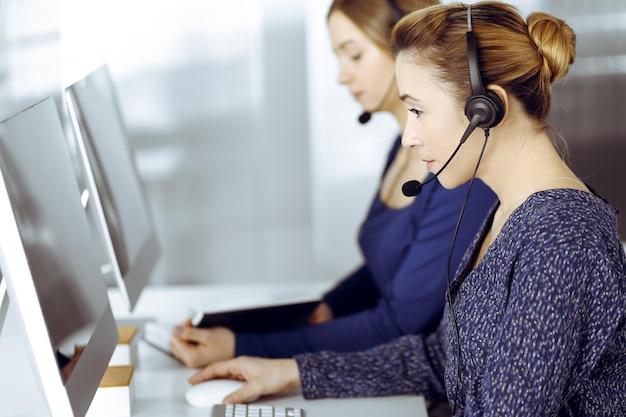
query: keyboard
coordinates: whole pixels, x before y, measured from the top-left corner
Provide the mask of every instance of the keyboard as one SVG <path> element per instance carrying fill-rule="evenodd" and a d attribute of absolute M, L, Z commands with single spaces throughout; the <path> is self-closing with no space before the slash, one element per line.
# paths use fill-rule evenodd
<path fill-rule="evenodd" d="M 265 405 L 261 404 L 231 404 L 223 405 L 222 404 L 213 406 L 211 417 L 304 417 L 303 409 L 290 407 Z"/>

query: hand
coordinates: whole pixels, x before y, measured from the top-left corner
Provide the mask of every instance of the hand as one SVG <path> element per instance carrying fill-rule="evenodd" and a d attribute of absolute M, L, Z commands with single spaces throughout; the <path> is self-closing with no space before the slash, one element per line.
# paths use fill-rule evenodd
<path fill-rule="evenodd" d="M 309 324 L 317 324 L 329 321 L 333 319 L 333 313 L 331 309 L 327 303 L 322 301 L 311 314 L 308 320 Z"/>
<path fill-rule="evenodd" d="M 187 366 L 193 368 L 198 368 L 220 360 L 229 359 L 234 356 L 235 348 L 235 334 L 229 329 L 225 327 L 201 328 L 197 328 L 192 325 L 189 318 L 183 325 L 175 328 L 171 339 L 169 345 L 172 354 Z"/>
<path fill-rule="evenodd" d="M 296 361 L 292 359 L 268 359 L 242 356 L 234 359 L 213 363 L 191 377 L 189 383 L 194 384 L 213 379 L 234 379 L 248 382 L 243 387 L 225 397 L 224 403 L 244 403 L 264 395 L 289 392 L 301 386 L 299 373 Z"/>
<path fill-rule="evenodd" d="M 68 382 L 67 381 L 76 365 L 82 354 L 84 350 L 84 346 L 76 345 L 74 349 L 74 356 L 70 359 L 68 363 L 61 368 L 61 372 L 64 382 Z"/>

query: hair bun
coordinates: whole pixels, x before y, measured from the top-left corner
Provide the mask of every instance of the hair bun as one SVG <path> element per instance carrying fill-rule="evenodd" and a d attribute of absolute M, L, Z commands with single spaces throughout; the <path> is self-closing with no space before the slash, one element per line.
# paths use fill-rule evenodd
<path fill-rule="evenodd" d="M 564 21 L 546 13 L 538 12 L 528 14 L 527 21 L 528 29 L 530 36 L 537 47 L 539 54 L 543 61 L 543 75 L 552 83 L 566 75 L 575 58 L 576 37 L 574 31 Z"/>

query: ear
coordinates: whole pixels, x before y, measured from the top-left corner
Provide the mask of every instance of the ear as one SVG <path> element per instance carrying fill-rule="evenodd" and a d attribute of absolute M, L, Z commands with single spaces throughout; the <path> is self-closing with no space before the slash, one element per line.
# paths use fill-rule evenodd
<path fill-rule="evenodd" d="M 495 84 L 491 84 L 486 86 L 485 90 L 491 91 L 499 97 L 503 105 L 503 115 L 501 123 L 507 118 L 510 102 L 509 104 L 508 94 L 504 88 L 499 85 Z"/>

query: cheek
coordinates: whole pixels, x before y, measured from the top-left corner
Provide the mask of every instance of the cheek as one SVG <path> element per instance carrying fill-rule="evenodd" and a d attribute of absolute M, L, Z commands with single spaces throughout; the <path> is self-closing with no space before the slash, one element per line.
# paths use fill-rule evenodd
<path fill-rule="evenodd" d="M 445 117 L 440 117 L 436 120 L 431 119 L 428 123 L 424 123 L 424 129 L 431 142 L 441 143 L 440 144 L 445 147 L 456 147 L 460 142 L 467 127 L 468 123 L 467 119 L 465 117 L 461 118 L 455 114 L 451 114 Z"/>
<path fill-rule="evenodd" d="M 450 130 L 445 122 L 437 121 L 430 122 L 423 122 L 421 128 L 425 144 L 427 146 L 433 150 L 445 151 L 456 140 L 454 140 Z"/>
<path fill-rule="evenodd" d="M 362 63 L 364 78 L 366 78 L 372 87 L 378 91 L 382 91 L 386 90 L 390 82 L 395 81 L 395 74 L 393 61 L 392 61 L 386 57 L 378 56 L 373 56 Z"/>

